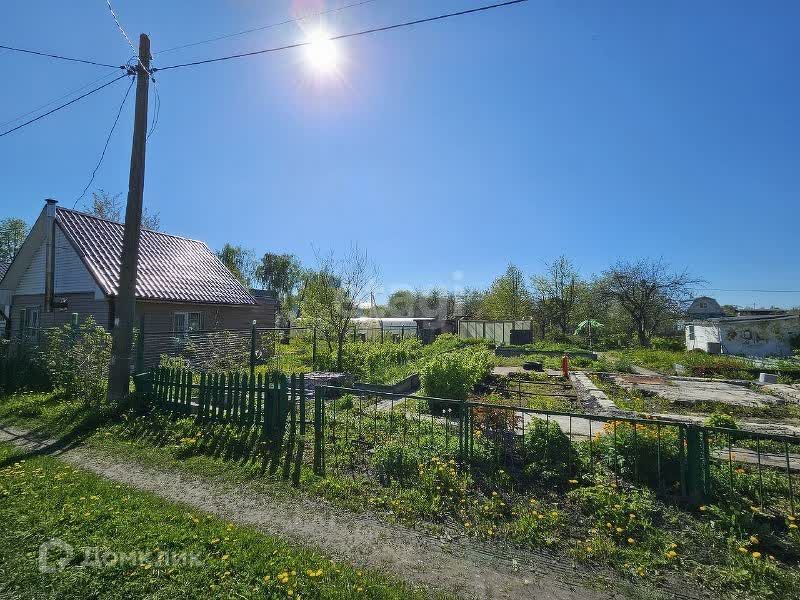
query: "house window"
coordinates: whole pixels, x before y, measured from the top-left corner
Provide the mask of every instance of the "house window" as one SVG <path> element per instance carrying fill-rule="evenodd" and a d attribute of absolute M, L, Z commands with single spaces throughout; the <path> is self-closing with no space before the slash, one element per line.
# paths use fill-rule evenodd
<path fill-rule="evenodd" d="M 175 312 L 173 320 L 174 332 L 180 334 L 186 334 L 200 330 L 202 325 L 201 312 Z"/>
<path fill-rule="evenodd" d="M 39 326 L 39 306 L 35 307 L 29 307 L 22 309 L 20 321 L 23 335 L 30 335 L 35 334 Z"/>
<path fill-rule="evenodd" d="M 689 340 L 695 340 L 695 334 L 694 325 L 690 325 L 689 324 L 688 329 Z"/>

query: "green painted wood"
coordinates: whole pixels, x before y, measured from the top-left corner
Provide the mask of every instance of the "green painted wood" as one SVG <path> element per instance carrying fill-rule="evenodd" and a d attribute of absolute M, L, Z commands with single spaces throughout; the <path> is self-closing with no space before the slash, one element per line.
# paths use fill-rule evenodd
<path fill-rule="evenodd" d="M 249 378 L 248 397 L 248 416 L 247 421 L 249 425 L 252 425 L 254 421 L 255 409 L 255 385 L 256 379 L 254 374 Z"/>
<path fill-rule="evenodd" d="M 206 374 L 205 372 L 201 372 L 200 375 L 198 395 L 198 417 L 201 421 L 206 419 L 205 408 L 205 396 Z"/>

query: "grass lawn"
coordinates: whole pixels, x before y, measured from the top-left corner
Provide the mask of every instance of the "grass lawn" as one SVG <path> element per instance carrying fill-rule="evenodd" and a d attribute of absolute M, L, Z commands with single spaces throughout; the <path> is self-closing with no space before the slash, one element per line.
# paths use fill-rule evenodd
<path fill-rule="evenodd" d="M 776 361 L 777 368 L 757 368 L 749 361 L 740 357 L 729 355 L 713 355 L 699 351 L 680 351 L 637 348 L 633 349 L 608 351 L 603 354 L 606 362 L 612 367 L 620 365 L 624 368 L 599 369 L 595 370 L 608 370 L 625 371 L 631 365 L 638 365 L 668 375 L 676 374 L 675 365 L 679 364 L 686 368 L 686 375 L 701 377 L 756 380 L 760 371 L 777 372 L 781 383 L 792 383 L 800 380 L 800 365 L 795 361 L 786 360 Z"/>
<path fill-rule="evenodd" d="M 108 481 L 47 456 L 23 458 L 21 453 L 7 444 L 0 444 L 0 517 L 4 535 L 0 537 L 0 596 L 11 598 L 68 598 L 73 597 L 136 598 L 290 598 L 423 598 L 429 595 L 383 576 L 337 563 L 321 554 L 166 501 L 154 495 Z M 53 572 L 41 573 L 38 562 L 40 545 L 50 539 L 62 540 L 74 548 L 74 555 L 63 569 L 52 568 Z M 64 549 L 51 550 L 46 565 L 51 568 L 67 556 Z M 78 566 L 88 558 L 96 566 L 87 568 Z M 84 548 L 100 548 L 101 563 L 96 562 L 97 553 Z"/>
<path fill-rule="evenodd" d="M 382 486 L 371 472 L 351 471 L 346 445 L 329 454 L 328 477 L 316 478 L 305 464 L 298 490 L 264 468 L 260 461 L 240 460 L 249 440 L 247 431 L 224 425 L 196 424 L 193 419 L 174 419 L 158 413 L 110 422 L 96 422 L 78 403 L 61 401 L 56 395 L 28 394 L 0 400 L 0 422 L 38 429 L 43 434 L 82 440 L 87 446 L 148 465 L 175 469 L 233 484 L 245 484 L 282 494 L 305 494 L 324 497 L 333 504 L 352 509 L 373 511 L 388 519 L 413 526 L 448 531 L 490 543 L 500 539 L 523 548 L 546 549 L 566 562 L 572 561 L 616 572 L 616 577 L 657 587 L 678 579 L 720 598 L 793 598 L 800 581 L 800 537 L 785 513 L 762 516 L 751 511 L 744 494 L 752 495 L 754 475 L 737 475 L 746 486 L 733 506 L 710 506 L 699 512 L 689 512 L 659 501 L 651 491 L 613 485 L 584 475 L 567 483 L 564 472 L 552 472 L 540 485 L 520 489 L 503 469 L 472 477 L 454 470 L 445 457 L 420 460 L 420 472 L 410 472 L 406 486 L 394 481 Z M 38 507 L 29 518 L 50 524 L 49 506 L 81 506 L 74 498 L 105 495 L 82 489 L 56 503 L 31 495 L 29 505 Z M 247 563 L 241 566 L 248 593 L 260 584 L 267 590 L 264 574 L 273 578 L 290 567 L 288 559 L 267 569 L 269 563 L 249 571 Z M 225 565 L 220 565 L 198 585 L 204 589 L 223 584 Z M 395 468 L 391 443 L 367 460 Z M 195 527 L 184 509 L 174 508 L 174 527 Z M 302 575 L 308 569 L 327 569 L 322 562 L 297 562 L 292 570 Z M 397 587 L 375 582 L 376 596 L 392 596 Z M 55 475 L 38 478 L 39 473 L 32 476 L 45 490 Z M 354 409 L 342 409 L 340 429 L 344 428 Z M 225 439 L 222 447 L 203 444 L 206 437 Z M 42 539 L 31 538 L 27 552 L 35 551 Z M 372 430 L 372 413 L 367 413 L 365 430 Z M 173 520 L 161 518 L 152 520 L 173 527 Z M 91 532 L 79 518 L 79 532 Z M 205 539 L 224 538 L 216 530 Z M 239 554 L 226 550 L 231 562 Z M 437 429 L 429 420 L 422 427 Z M 343 576 L 353 573 L 340 567 Z M 111 531 L 125 529 L 119 523 Z M 148 495 L 147 502 L 159 502 Z"/>

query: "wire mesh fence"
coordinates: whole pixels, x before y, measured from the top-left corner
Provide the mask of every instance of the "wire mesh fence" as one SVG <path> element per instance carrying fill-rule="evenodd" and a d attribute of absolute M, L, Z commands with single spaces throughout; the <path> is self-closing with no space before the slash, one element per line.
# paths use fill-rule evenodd
<path fill-rule="evenodd" d="M 715 498 L 794 516 L 800 468 L 800 438 L 699 426 L 674 421 L 638 418 L 625 418 L 560 411 L 539 410 L 521 406 L 400 395 L 327 386 L 318 389 L 324 411 L 322 440 L 323 472 L 376 478 L 385 484 L 418 485 L 418 467 L 434 458 L 452 463 L 471 474 L 476 484 L 488 479 L 500 468 L 521 487 L 544 482 L 559 484 L 582 480 L 609 480 L 618 485 L 630 484 L 650 487 L 662 496 L 698 502 Z"/>

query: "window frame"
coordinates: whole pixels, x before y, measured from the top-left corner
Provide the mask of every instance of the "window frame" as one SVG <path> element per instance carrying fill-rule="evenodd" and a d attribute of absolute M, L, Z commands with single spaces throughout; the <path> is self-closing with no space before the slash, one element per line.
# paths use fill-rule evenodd
<path fill-rule="evenodd" d="M 172 323 L 173 333 L 179 335 L 186 336 L 190 333 L 202 330 L 203 315 L 202 311 L 175 311 L 173 314 Z M 184 328 L 180 331 L 177 326 L 176 320 L 179 315 L 183 317 Z M 191 324 L 194 316 L 196 319 L 197 327 L 192 329 Z"/>

